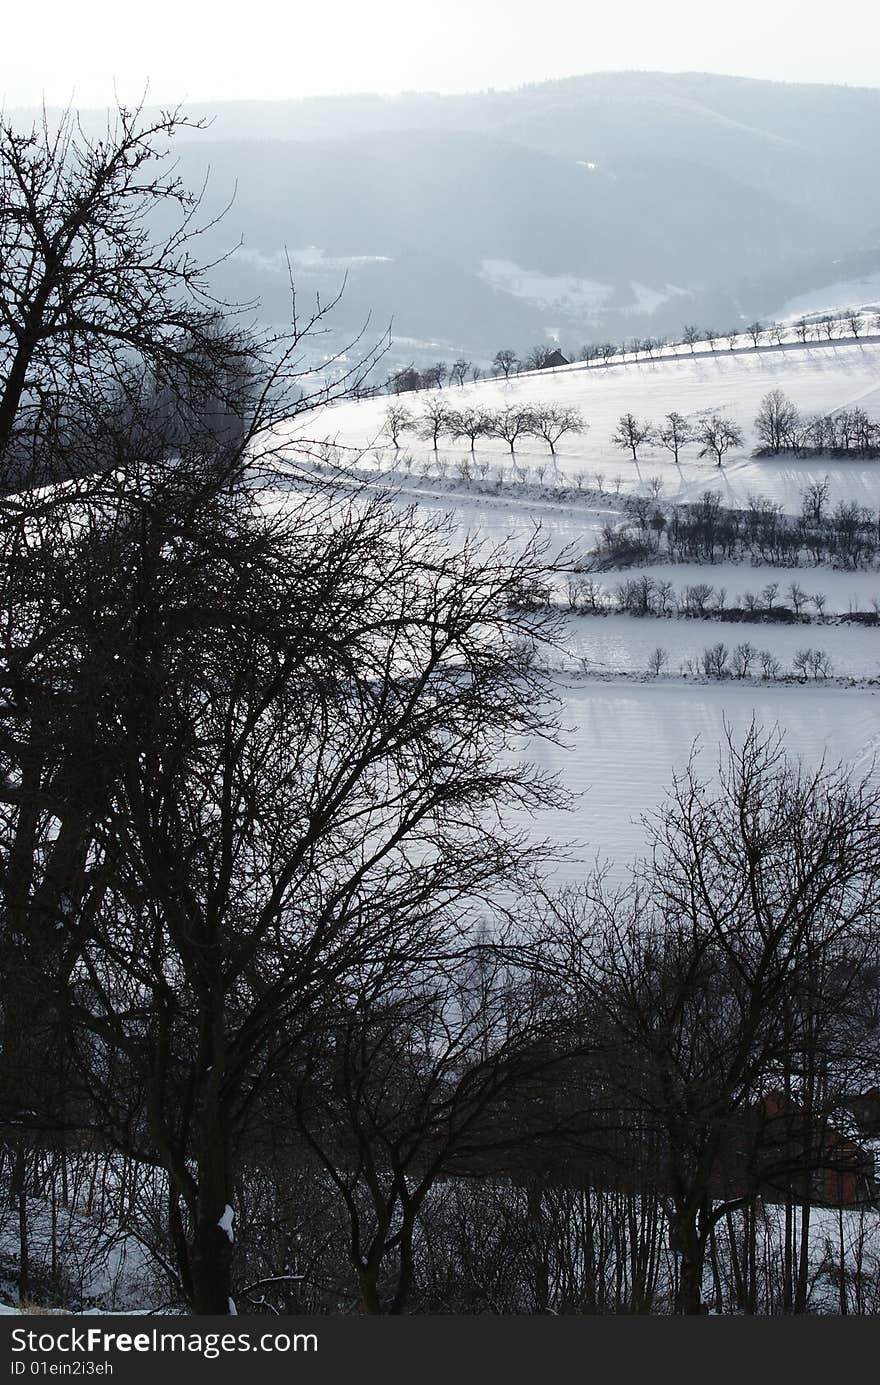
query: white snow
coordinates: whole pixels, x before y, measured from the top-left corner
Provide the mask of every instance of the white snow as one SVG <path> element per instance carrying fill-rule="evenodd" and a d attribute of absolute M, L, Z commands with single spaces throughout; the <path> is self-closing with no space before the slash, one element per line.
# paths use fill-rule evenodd
<path fill-rule="evenodd" d="M 74 1211 L 58 1206 L 53 1219 L 50 1204 L 43 1198 L 28 1197 L 29 1248 L 32 1270 L 44 1273 L 55 1263 L 75 1301 L 85 1306 L 97 1305 L 99 1311 L 131 1310 L 149 1296 L 153 1269 L 148 1251 L 126 1228 L 109 1217 L 92 1216 L 88 1211 Z M 7 1205 L 0 1209 L 0 1261 L 13 1264 L 19 1256 L 18 1213 Z M 0 1271 L 0 1291 L 8 1297 L 14 1296 L 14 1286 L 4 1272 Z"/>
<path fill-rule="evenodd" d="M 686 660 L 697 660 L 705 648 L 722 642 L 731 652 L 736 645 L 747 642 L 759 650 L 770 650 L 789 672 L 794 654 L 807 648 L 819 648 L 831 658 L 833 675 L 857 679 L 880 678 L 880 627 L 865 628 L 856 624 L 785 624 L 765 622 L 723 622 L 713 619 L 637 616 L 617 613 L 606 615 L 575 615 L 566 618 L 563 646 L 566 656 L 576 660 L 587 657 L 591 672 L 647 672 L 649 655 L 661 645 L 669 654 L 668 673 L 687 671 Z"/>
<path fill-rule="evenodd" d="M 225 1233 L 230 1243 L 234 1243 L 234 1232 L 233 1228 L 234 1218 L 234 1211 L 230 1204 L 226 1204 L 224 1211 L 217 1224 L 219 1228 Z"/>
<path fill-rule="evenodd" d="M 589 279 L 571 275 L 551 275 L 521 267 L 512 261 L 500 259 L 489 259 L 482 262 L 480 276 L 490 286 L 543 307 L 563 307 L 570 310 L 594 313 L 614 295 L 613 286 Z"/>
<path fill-rule="evenodd" d="M 587 367 L 584 363 L 448 389 L 442 392 L 456 408 L 541 402 L 578 407 L 590 427 L 585 436 L 564 438 L 558 449 L 558 481 L 570 488 L 579 472 L 591 488 L 599 475 L 606 491 L 645 492 L 652 477 L 663 479 L 662 500 L 683 502 L 695 499 L 707 489 L 718 490 L 727 504 L 744 507 L 752 493 L 780 502 L 789 512 L 799 512 L 801 490 L 812 482 L 829 477 L 831 502 L 853 499 L 875 510 L 880 502 L 880 462 L 830 458 L 752 458 L 754 444 L 753 421 L 762 397 L 773 388 L 783 389 L 805 413 L 831 412 L 858 404 L 880 418 L 880 338 L 750 348 L 743 337 L 733 353 L 721 341 L 713 353 L 704 344 L 693 354 L 681 346 L 667 357 Z M 719 411 L 745 429 L 745 447 L 730 453 L 720 469 L 711 459 L 699 460 L 694 447 L 687 448 L 678 467 L 663 448 L 645 448 L 637 463 L 610 442 L 620 416 L 627 411 L 657 423 L 673 408 L 691 419 Z M 344 403 L 309 418 L 308 435 L 337 443 L 350 458 L 368 451 L 370 465 L 392 466 L 399 458 L 382 432 L 389 398 Z M 543 441 L 525 437 L 516 451 L 519 467 L 547 467 L 545 486 L 554 470 Z M 479 439 L 475 453 L 511 478 L 511 457 L 507 445 L 499 440 Z M 414 455 L 416 467 L 435 458 L 430 444 L 407 432 L 401 451 Z M 469 453 L 466 442 L 442 446 L 439 455 L 452 470 Z M 403 394 L 398 401 L 418 417 L 430 394 Z"/>
<path fill-rule="evenodd" d="M 876 311 L 880 305 L 880 270 L 858 279 L 836 281 L 788 299 L 772 316 L 781 322 L 795 322 L 802 318 L 829 315 L 839 316 L 842 310 L 851 309 L 859 310 L 866 309 Z"/>
<path fill-rule="evenodd" d="M 408 433 L 399 455 L 381 434 L 388 397 L 337 406 L 309 419 L 309 437 L 333 440 L 370 470 L 394 468 L 405 489 L 400 501 L 451 514 L 463 534 L 478 531 L 491 540 L 526 538 L 538 524 L 553 554 L 570 545 L 584 553 L 605 525 L 625 522 L 614 491 L 647 491 L 650 477 L 662 477 L 661 501 L 692 500 L 708 489 L 719 489 L 728 504 L 744 506 L 752 493 L 780 501 L 792 514 L 800 511 L 800 490 L 811 481 L 829 477 L 832 502 L 854 499 L 876 511 L 880 503 L 880 462 L 752 458 L 753 420 L 763 394 L 778 386 L 806 413 L 829 412 L 858 403 L 880 417 L 880 339 L 754 347 L 742 336 L 732 352 L 727 345 L 670 348 L 663 359 L 618 362 L 607 367 L 581 364 L 443 391 L 455 408 L 543 402 L 579 407 L 591 427 L 586 436 L 562 440 L 555 472 L 543 442 L 525 439 L 516 460 L 531 470 L 529 486 L 514 483 L 505 443 L 479 439 L 476 456 L 504 469 L 504 484 L 495 495 L 479 494 L 456 480 L 456 464 L 468 455 L 466 444 L 440 450 L 448 468 L 445 482 L 408 479 L 400 464 L 403 450 L 414 455 L 413 476 L 436 461 L 431 446 Z M 707 772 L 716 764 L 727 724 L 737 738 L 755 717 L 765 727 L 779 726 L 790 753 L 812 763 L 824 758 L 856 762 L 864 773 L 880 749 L 880 695 L 874 688 L 728 681 L 713 683 L 678 677 L 682 662 L 721 640 L 730 648 L 743 641 L 773 652 L 786 667 L 798 648 L 825 649 L 837 675 L 868 678 L 880 675 L 880 631 L 854 625 L 735 623 L 646 618 L 571 616 L 551 661 L 568 672 L 556 673 L 568 733 L 561 748 L 537 741 L 526 752 L 580 795 L 575 813 L 545 812 L 524 822 L 538 836 L 571 847 L 570 859 L 556 866 L 557 880 L 576 880 L 598 857 L 611 861 L 618 880 L 648 841 L 639 815 L 655 810 L 698 738 Z M 828 613 L 867 610 L 880 591 L 880 572 L 835 572 L 825 567 L 781 569 L 740 564 L 663 564 L 646 569 L 681 588 L 698 580 L 726 588 L 728 607 L 771 581 L 826 593 Z M 626 410 L 657 422 L 673 408 L 691 417 L 719 410 L 745 428 L 747 444 L 719 468 L 688 453 L 679 468 L 663 450 L 649 451 L 636 465 L 609 442 L 619 416 Z M 658 644 L 670 652 L 667 678 L 613 677 L 614 672 L 645 673 L 649 654 Z M 430 396 L 418 392 L 398 399 L 417 416 Z M 571 671 L 582 656 L 594 672 L 612 677 L 577 676 Z M 578 474 L 585 489 L 603 492 L 601 500 L 574 492 Z M 596 578 L 611 587 L 625 574 L 610 571 Z M 537 485 L 537 465 L 547 468 Z"/>
<path fill-rule="evenodd" d="M 730 681 L 713 684 L 667 680 L 647 682 L 602 682 L 566 678 L 560 679 L 561 719 L 566 731 L 561 746 L 539 741 L 528 749 L 532 761 L 559 776 L 566 789 L 579 795 L 574 812 L 545 811 L 524 820 L 539 839 L 548 838 L 570 853 L 553 871 L 557 883 L 577 882 L 599 860 L 611 863 L 611 877 L 621 883 L 628 863 L 645 852 L 649 835 L 640 818 L 659 807 L 675 772 L 681 773 L 695 744 L 700 747 L 700 766 L 707 775 L 714 773 L 727 722 L 735 738 L 742 738 L 754 716 L 765 728 L 779 727 L 790 754 L 814 765 L 821 760 L 858 762 L 864 774 L 880 750 L 880 694 L 876 690 L 818 686 L 748 685 Z"/>

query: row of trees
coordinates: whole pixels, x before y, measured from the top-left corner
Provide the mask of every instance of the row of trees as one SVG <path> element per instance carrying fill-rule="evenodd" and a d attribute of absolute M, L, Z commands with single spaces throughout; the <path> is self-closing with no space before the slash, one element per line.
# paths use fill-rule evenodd
<path fill-rule="evenodd" d="M 394 395 L 428 389 L 442 390 L 445 385 L 463 387 L 468 381 L 476 383 L 486 375 L 508 379 L 514 374 L 546 368 L 554 353 L 554 348 L 546 345 L 537 345 L 521 360 L 511 349 L 501 349 L 495 354 L 489 370 L 461 356 L 450 363 L 442 359 L 430 366 L 419 369 L 411 364 L 389 375 L 384 386 L 385 392 Z M 376 388 L 369 393 L 377 393 Z"/>
<path fill-rule="evenodd" d="M 880 444 L 880 424 L 870 418 L 862 407 L 841 410 L 834 414 L 805 418 L 782 390 L 774 389 L 766 394 L 761 401 L 754 423 L 760 453 L 777 455 L 785 451 L 877 455 Z M 660 426 L 638 419 L 630 412 L 621 417 L 611 441 L 638 461 L 638 449 L 643 446 L 660 446 L 667 450 L 677 465 L 684 449 L 693 444 L 700 445 L 699 457 L 711 455 L 720 467 L 726 451 L 744 444 L 743 429 L 718 413 L 689 419 L 676 411 L 671 411 Z"/>
<path fill-rule="evenodd" d="M 828 478 L 803 488 L 800 516 L 787 515 L 780 504 L 762 497 L 749 496 L 745 509 L 726 508 L 718 491 L 707 490 L 694 502 L 663 508 L 645 495 L 626 499 L 633 523 L 621 529 L 608 524 L 603 529 L 593 557 L 596 562 L 607 565 L 663 551 L 676 561 L 734 559 L 747 556 L 766 565 L 789 566 L 828 564 L 849 569 L 874 566 L 880 554 L 880 514 L 851 501 L 830 506 Z"/>
<path fill-rule="evenodd" d="M 234 1185 L 235 1233 L 230 1277 L 242 1302 L 262 1311 L 479 1312 L 701 1312 L 877 1311 L 876 1185 L 858 1135 L 856 1096 L 875 1080 L 879 806 L 876 787 L 834 770 L 811 772 L 785 760 L 778 743 L 754 731 L 729 749 L 720 784 L 704 782 L 693 763 L 678 781 L 652 827 L 653 862 L 614 891 L 599 878 L 521 911 L 516 932 L 493 931 L 429 961 L 397 952 L 394 985 L 373 957 L 354 992 L 323 1012 L 298 1060 L 284 1063 L 253 1117 Z M 163 1184 L 144 1162 L 75 1149 L 65 1155 L 71 1183 L 85 1160 L 89 1186 L 96 1190 L 155 1253 L 156 1296 L 177 1303 L 181 1294 L 166 1216 Z M 823 1206 L 847 1203 L 847 1222 L 862 1215 L 863 1253 L 828 1254 L 811 1239 Z M 24 1177 L 57 1187 L 42 1151 L 34 1150 Z M 125 1085 L 115 1093 L 117 1109 L 134 1098 Z"/>
<path fill-rule="evenodd" d="M 810 620 L 807 606 L 812 606 L 819 617 L 823 617 L 828 597 L 822 591 L 810 594 L 795 580 L 781 594 L 779 583 L 770 582 L 759 592 L 747 591 L 743 593 L 741 606 L 728 606 L 726 589 L 703 582 L 688 583 L 678 591 L 671 581 L 654 577 L 646 572 L 618 581 L 612 589 L 591 576 L 574 576 L 566 583 L 567 606 L 571 611 L 601 614 L 613 611 L 640 616 L 669 616 L 730 619 Z M 879 595 L 874 601 L 875 613 L 880 601 Z"/>
<path fill-rule="evenodd" d="M 386 393 L 395 395 L 429 389 L 442 390 L 444 385 L 462 388 L 469 381 L 476 383 L 485 373 L 482 367 L 461 356 L 450 363 L 444 360 L 439 360 L 431 366 L 418 370 L 412 365 L 401 368 L 387 377 L 384 388 Z M 360 391 L 360 397 L 379 392 L 377 385 Z"/>
<path fill-rule="evenodd" d="M 397 450 L 407 431 L 432 444 L 434 451 L 438 450 L 441 439 L 447 437 L 451 440 L 467 439 L 472 453 L 480 436 L 505 440 L 513 455 L 520 437 L 542 437 L 554 456 L 557 443 L 568 434 L 582 434 L 588 427 L 578 409 L 569 406 L 536 404 L 510 405 L 498 409 L 475 407 L 459 410 L 439 399 L 430 403 L 417 417 L 405 406 L 393 403 L 385 411 L 385 432 Z M 719 466 L 728 450 L 743 443 L 742 429 L 722 415 L 714 414 L 692 421 L 673 410 L 659 427 L 638 419 L 631 413 L 623 414 L 610 440 L 638 462 L 640 446 L 660 446 L 668 449 L 678 464 L 682 452 L 691 443 L 700 444 L 700 457 L 711 455 Z"/>
<path fill-rule="evenodd" d="M 778 388 L 763 396 L 754 423 L 760 453 L 777 455 L 785 451 L 797 451 L 801 456 L 811 452 L 876 457 L 880 451 L 880 422 L 873 420 L 861 406 L 840 410 L 832 415 L 802 416 L 794 403 Z M 689 418 L 674 410 L 669 412 L 660 425 L 638 418 L 629 411 L 621 416 L 610 441 L 638 462 L 640 447 L 661 447 L 668 451 L 677 466 L 686 447 L 697 444 L 700 457 L 711 456 L 720 467 L 727 451 L 744 445 L 744 431 L 733 421 L 718 413 Z"/>
<path fill-rule="evenodd" d="M 577 354 L 588 365 L 608 365 L 617 360 L 651 360 L 685 345 L 694 355 L 697 347 L 704 344 L 713 352 L 720 348 L 733 351 L 746 345 L 753 350 L 765 345 L 808 344 L 815 341 L 858 340 L 868 334 L 880 332 L 880 314 L 852 309 L 839 317 L 829 314 L 808 318 L 803 316 L 795 323 L 764 322 L 759 319 L 721 331 L 686 323 L 679 336 L 635 336 L 620 342 L 609 341 L 586 343 Z M 492 363 L 492 374 L 509 379 L 510 375 L 543 368 L 552 348 L 537 346 L 521 359 L 514 350 L 504 349 L 496 353 Z M 576 353 L 565 352 L 570 360 Z"/>
<path fill-rule="evenodd" d="M 698 658 L 685 660 L 682 666 L 684 671 L 692 675 L 720 679 L 744 679 L 757 676 L 766 681 L 793 677 L 802 681 L 826 679 L 833 674 L 832 660 L 822 649 L 807 648 L 796 651 L 792 658 L 790 671 L 785 669 L 780 659 L 769 650 L 759 650 L 746 640 L 731 649 L 722 642 L 706 647 Z M 660 646 L 653 651 L 648 664 L 649 671 L 658 676 L 669 663 L 668 652 Z"/>
<path fill-rule="evenodd" d="M 677 465 L 684 449 L 691 444 L 699 445 L 699 457 L 711 456 L 720 468 L 727 452 L 732 448 L 743 446 L 744 434 L 737 424 L 716 412 L 691 420 L 676 411 L 671 411 L 659 427 L 628 412 L 621 416 L 610 440 L 621 450 L 630 452 L 635 463 L 639 461 L 639 448 L 645 446 L 660 446 L 669 451 Z"/>
<path fill-rule="evenodd" d="M 584 433 L 587 427 L 580 412 L 571 406 L 533 404 L 511 405 L 498 409 L 477 406 L 460 410 L 438 398 L 428 404 L 418 417 L 402 404 L 390 404 L 385 415 L 385 431 L 396 449 L 407 431 L 432 444 L 436 452 L 443 436 L 455 441 L 466 437 L 473 453 L 478 437 L 502 438 L 514 454 L 517 441 L 524 436 L 539 436 L 546 441 L 552 454 L 563 435 Z M 806 419 L 783 391 L 775 388 L 762 398 L 754 424 L 760 454 L 778 454 L 787 451 L 840 454 L 873 457 L 880 451 L 880 422 L 872 419 L 860 406 Z M 737 423 L 716 412 L 690 418 L 673 409 L 658 426 L 629 412 L 621 415 L 610 441 L 638 464 L 641 447 L 663 447 L 678 465 L 686 448 L 697 445 L 699 458 L 710 456 L 720 468 L 729 450 L 744 446 L 744 432 Z"/>
<path fill-rule="evenodd" d="M 746 326 L 737 326 L 723 333 L 686 324 L 678 338 L 663 336 L 633 337 L 622 342 L 588 343 L 581 348 L 580 359 L 589 365 L 610 364 L 616 359 L 650 360 L 677 347 L 687 346 L 693 355 L 697 346 L 705 343 L 713 353 L 721 344 L 731 351 L 742 347 L 744 339 L 754 350 L 762 346 L 849 339 L 856 340 L 867 334 L 880 331 L 880 315 L 854 310 L 838 318 L 828 314 L 813 318 L 802 318 L 794 324 L 766 323 L 756 319 Z M 389 375 L 384 386 L 385 392 L 396 395 L 426 389 L 442 389 L 445 385 L 462 387 L 468 382 L 477 382 L 485 376 L 508 379 L 513 375 L 545 369 L 556 349 L 546 344 L 538 344 L 521 357 L 509 347 L 496 352 L 488 369 L 463 357 L 450 362 L 442 360 L 421 369 L 409 364 Z M 361 395 L 377 393 L 377 387 L 368 387 L 361 391 Z M 575 357 L 567 352 L 568 360 Z"/>
<path fill-rule="evenodd" d="M 506 442 L 513 456 L 520 438 L 528 436 L 541 437 L 547 444 L 551 455 L 555 455 L 556 445 L 567 434 L 582 434 L 588 427 L 578 409 L 568 406 L 535 404 L 513 405 L 498 409 L 480 407 L 458 410 L 438 400 L 429 404 L 417 418 L 406 408 L 397 404 L 389 406 L 385 415 L 385 431 L 395 448 L 399 449 L 401 438 L 408 432 L 413 432 L 422 439 L 431 442 L 435 453 L 443 436 L 455 441 L 464 438 L 469 441 L 471 454 L 475 451 L 477 440 L 482 437 L 498 438 Z"/>
<path fill-rule="evenodd" d="M 764 396 L 755 420 L 755 427 L 761 453 L 777 455 L 786 452 L 796 452 L 800 455 L 829 453 L 843 456 L 856 454 L 862 457 L 877 457 L 880 453 L 880 421 L 871 418 L 861 406 L 841 409 L 833 414 L 805 416 L 783 391 L 776 389 Z"/>

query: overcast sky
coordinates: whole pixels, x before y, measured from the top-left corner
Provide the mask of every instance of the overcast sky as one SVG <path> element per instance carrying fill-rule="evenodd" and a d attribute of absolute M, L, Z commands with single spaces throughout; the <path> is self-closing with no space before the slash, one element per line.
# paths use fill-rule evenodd
<path fill-rule="evenodd" d="M 638 69 L 715 71 L 785 80 L 880 86 L 880 19 L 877 0 L 612 0 L 406 0 L 150 0 L 140 4 L 115 0 L 7 0 L 1 23 L 0 97 L 6 106 L 76 102 L 80 106 L 107 105 L 116 89 L 125 101 L 138 96 L 148 81 L 151 101 L 274 98 L 359 91 L 433 90 L 446 92 L 501 87 L 600 70 Z"/>

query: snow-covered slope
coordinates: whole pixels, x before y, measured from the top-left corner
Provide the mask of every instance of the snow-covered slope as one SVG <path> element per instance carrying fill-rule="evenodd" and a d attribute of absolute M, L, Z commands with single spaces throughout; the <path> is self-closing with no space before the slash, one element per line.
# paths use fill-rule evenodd
<path fill-rule="evenodd" d="M 835 315 L 850 309 L 858 311 L 868 310 L 875 311 L 880 307 L 880 269 L 857 278 L 837 279 L 833 282 L 810 290 L 787 300 L 774 316 L 783 322 L 794 322 L 803 317 L 809 318 L 829 314 Z"/>
<path fill-rule="evenodd" d="M 578 407 L 591 427 L 586 436 L 564 439 L 554 468 L 543 443 L 529 437 L 517 448 L 517 469 L 530 483 L 517 481 L 506 443 L 480 438 L 476 456 L 492 465 L 480 483 L 458 475 L 467 442 L 439 449 L 409 432 L 396 452 L 384 431 L 385 413 L 392 401 L 419 416 L 433 396 L 427 392 L 341 404 L 308 417 L 308 437 L 337 445 L 341 456 L 374 473 L 392 473 L 407 503 L 451 513 L 462 532 L 480 532 L 492 540 L 526 538 L 539 523 L 552 549 L 588 550 L 605 525 L 625 522 L 624 506 L 614 492 L 649 492 L 651 478 L 662 477 L 661 501 L 693 499 L 709 488 L 720 490 L 728 504 L 745 505 L 750 494 L 772 497 L 796 513 L 803 486 L 828 475 L 832 497 L 880 508 L 880 461 L 752 457 L 754 417 L 762 396 L 775 387 L 785 391 L 807 415 L 860 405 L 880 418 L 880 338 L 760 346 L 741 336 L 732 352 L 727 345 L 670 348 L 660 360 L 628 359 L 608 366 L 577 365 L 442 391 L 455 408 L 542 402 Z M 713 772 L 727 725 L 740 738 L 752 719 L 783 731 L 789 752 L 809 762 L 848 760 L 866 772 L 880 752 L 880 692 L 876 687 L 684 678 L 686 663 L 716 641 L 768 649 L 789 669 L 796 649 L 815 645 L 829 654 L 834 675 L 875 680 L 880 674 L 880 630 L 856 625 L 777 625 L 649 618 L 568 616 L 560 647 L 553 655 L 566 734 L 563 748 L 538 744 L 528 750 L 578 796 L 574 813 L 546 813 L 528 824 L 539 835 L 569 847 L 569 858 L 557 868 L 557 879 L 577 880 L 598 857 L 611 862 L 614 879 L 624 879 L 628 862 L 645 849 L 647 837 L 639 816 L 654 810 L 698 740 L 706 773 Z M 747 563 L 658 565 L 650 571 L 680 587 L 699 580 L 726 589 L 729 603 L 771 581 L 826 593 L 828 613 L 869 609 L 880 592 L 880 574 L 874 568 L 845 572 L 822 568 L 753 568 Z M 692 417 L 720 411 L 743 427 L 747 443 L 720 468 L 689 451 L 679 468 L 661 449 L 647 449 L 636 465 L 609 440 L 622 412 L 659 422 L 672 409 Z M 651 651 L 659 645 L 668 651 L 667 674 L 644 679 Z M 622 575 L 611 571 L 598 579 L 609 587 Z"/>
<path fill-rule="evenodd" d="M 586 487 L 635 492 L 647 490 L 652 477 L 663 479 L 663 500 L 690 500 L 708 488 L 719 489 L 729 504 L 745 506 L 749 494 L 759 494 L 783 503 L 788 510 L 798 511 L 802 487 L 828 474 L 832 499 L 856 500 L 875 509 L 880 502 L 880 463 L 826 458 L 755 458 L 753 421 L 762 397 L 771 389 L 781 388 L 806 413 L 829 413 L 858 404 L 880 418 L 880 338 L 754 347 L 742 337 L 732 352 L 721 342 L 713 352 L 703 344 L 692 354 L 686 346 L 666 352 L 660 360 L 631 359 L 605 366 L 577 365 L 443 390 L 455 408 L 531 403 L 561 404 L 579 408 L 590 429 L 583 437 L 566 437 L 558 447 L 559 479 L 569 486 L 580 472 Z M 689 446 L 678 467 L 663 448 L 641 448 L 638 463 L 610 442 L 619 417 L 626 411 L 659 424 L 672 409 L 694 419 L 717 411 L 744 428 L 745 446 L 730 453 L 721 468 Z M 384 432 L 384 416 L 390 401 L 385 397 L 338 405 L 309 420 L 309 435 L 337 443 L 350 456 L 367 449 L 371 464 L 392 465 L 398 456 Z M 531 469 L 548 463 L 547 446 L 531 436 L 517 444 L 517 465 Z M 479 439 L 476 456 L 510 472 L 511 455 L 504 441 Z M 414 455 L 416 468 L 434 458 L 432 446 L 411 432 L 404 435 L 401 451 Z M 446 443 L 440 448 L 439 459 L 451 468 L 469 453 L 467 442 Z M 402 394 L 396 401 L 418 418 L 432 393 Z"/>
<path fill-rule="evenodd" d="M 546 812 L 530 824 L 537 834 L 558 843 L 563 855 L 554 872 L 557 882 L 574 883 L 598 863 L 607 864 L 611 878 L 620 884 L 626 877 L 628 863 L 645 851 L 648 835 L 641 817 L 655 812 L 677 772 L 681 773 L 696 746 L 701 773 L 713 775 L 726 728 L 740 741 L 754 718 L 766 729 L 777 728 L 784 734 L 787 751 L 807 763 L 847 761 L 867 773 L 875 756 L 880 763 L 880 693 L 874 689 L 781 685 L 751 686 L 733 681 L 719 684 L 689 683 L 676 679 L 636 683 L 604 683 L 563 677 L 559 682 L 563 743 L 557 746 L 538 743 L 532 755 L 542 767 L 558 774 L 568 790 L 578 795 L 573 812 Z"/>

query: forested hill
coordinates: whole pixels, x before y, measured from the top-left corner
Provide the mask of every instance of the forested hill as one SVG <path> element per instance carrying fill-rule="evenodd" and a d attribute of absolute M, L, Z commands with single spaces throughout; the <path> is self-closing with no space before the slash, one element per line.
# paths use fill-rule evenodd
<path fill-rule="evenodd" d="M 244 247 L 223 270 L 223 288 L 236 297 L 259 296 L 266 318 L 280 318 L 287 308 L 285 245 L 302 290 L 328 293 L 348 275 L 339 331 L 346 332 L 372 311 L 374 322 L 393 321 L 404 355 L 446 349 L 476 355 L 553 336 L 571 350 L 591 336 L 672 331 L 688 319 L 724 328 L 740 314 L 771 314 L 789 298 L 850 276 L 880 268 L 880 186 L 870 174 L 880 138 L 880 90 L 766 82 L 702 74 L 604 73 L 499 92 L 458 95 L 351 96 L 282 102 L 221 103 L 191 110 L 212 120 L 209 129 L 180 147 L 182 175 L 196 184 L 210 168 L 209 207 L 236 199 L 217 237 L 228 245 L 242 235 Z"/>

